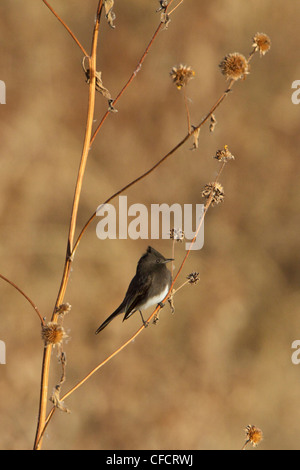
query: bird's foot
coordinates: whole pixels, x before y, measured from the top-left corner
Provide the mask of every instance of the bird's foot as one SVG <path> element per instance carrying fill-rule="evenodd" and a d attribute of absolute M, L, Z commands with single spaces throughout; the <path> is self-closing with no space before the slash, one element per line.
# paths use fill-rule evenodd
<path fill-rule="evenodd" d="M 144 328 L 146 328 L 149 324 L 149 322 L 144 320 L 143 316 L 141 311 L 139 311 L 140 313 Z"/>

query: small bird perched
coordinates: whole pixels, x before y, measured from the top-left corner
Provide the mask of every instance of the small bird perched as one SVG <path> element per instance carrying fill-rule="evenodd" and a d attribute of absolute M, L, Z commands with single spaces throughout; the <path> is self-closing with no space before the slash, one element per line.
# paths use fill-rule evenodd
<path fill-rule="evenodd" d="M 166 264 L 174 259 L 167 259 L 161 254 L 153 248 L 149 246 L 145 254 L 140 259 L 137 265 L 136 273 L 129 286 L 123 301 L 117 309 L 100 325 L 94 334 L 99 334 L 118 314 L 125 313 L 123 321 L 129 318 L 134 312 L 139 311 L 144 325 L 146 324 L 141 311 L 156 304 L 160 304 L 169 291 L 172 281 L 171 272 L 166 268 Z"/>

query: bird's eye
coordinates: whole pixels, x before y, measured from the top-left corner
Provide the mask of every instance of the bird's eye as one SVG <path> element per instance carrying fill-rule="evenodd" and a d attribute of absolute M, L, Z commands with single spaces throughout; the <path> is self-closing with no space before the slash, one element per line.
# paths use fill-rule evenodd
<path fill-rule="evenodd" d="M 156 260 L 156 263 L 160 263 L 160 259 L 158 257 Z"/>

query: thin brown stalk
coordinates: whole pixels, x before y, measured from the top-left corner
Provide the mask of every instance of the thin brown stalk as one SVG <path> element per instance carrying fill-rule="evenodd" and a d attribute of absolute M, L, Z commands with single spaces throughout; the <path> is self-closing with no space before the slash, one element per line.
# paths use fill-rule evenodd
<path fill-rule="evenodd" d="M 88 55 L 84 48 L 71 30 L 62 19 L 49 4 L 46 0 L 42 0 L 44 3 L 50 10 L 54 15 L 60 22 L 68 32 L 79 47 L 85 56 L 89 56 Z"/>
<path fill-rule="evenodd" d="M 77 218 L 79 202 L 84 174 L 89 151 L 92 130 L 95 102 L 95 92 L 96 54 L 100 20 L 103 4 L 103 0 L 99 0 L 97 11 L 97 16 L 93 34 L 91 55 L 89 59 L 90 78 L 89 91 L 88 108 L 86 128 L 82 153 L 78 173 L 75 189 L 70 222 L 67 248 L 65 264 L 61 283 L 51 321 L 55 322 L 57 319 L 57 307 L 62 303 L 65 293 L 70 272 L 71 260 L 70 254 L 72 250 Z M 38 422 L 35 440 L 34 449 L 40 449 L 42 444 L 41 434 L 45 424 L 47 404 L 50 362 L 52 346 L 50 343 L 44 350 L 41 379 L 40 401 L 38 417 Z"/>
<path fill-rule="evenodd" d="M 186 281 L 182 284 L 176 289 L 174 289 L 172 295 L 174 295 L 182 288 L 189 283 L 191 282 L 188 280 Z"/>
<path fill-rule="evenodd" d="M 247 445 L 251 442 L 250 441 L 248 438 L 245 443 L 241 449 L 242 451 L 246 450 Z"/>
<path fill-rule="evenodd" d="M 1 274 L 0 273 L 0 278 L 1 278 L 8 283 L 18 291 L 32 306 L 37 314 L 40 320 L 42 325 L 45 325 L 44 320 L 38 308 L 32 300 L 32 299 L 25 294 L 24 291 L 13 282 Z"/>
<path fill-rule="evenodd" d="M 187 117 L 188 133 L 189 134 L 191 134 L 191 122 L 189 109 L 188 104 L 188 99 L 186 93 L 186 87 L 184 87 L 184 99 L 186 111 Z"/>
<path fill-rule="evenodd" d="M 168 15 L 170 16 L 183 2 L 185 0 L 180 0 L 180 2 L 170 11 L 169 11 Z M 172 2 L 170 2 L 168 6 L 169 8 Z"/>
<path fill-rule="evenodd" d="M 172 252 L 171 256 L 173 260 L 172 259 L 171 266 L 171 274 L 173 280 L 174 266 L 174 261 L 173 261 L 175 258 L 175 240 L 173 237 L 172 244 Z"/>

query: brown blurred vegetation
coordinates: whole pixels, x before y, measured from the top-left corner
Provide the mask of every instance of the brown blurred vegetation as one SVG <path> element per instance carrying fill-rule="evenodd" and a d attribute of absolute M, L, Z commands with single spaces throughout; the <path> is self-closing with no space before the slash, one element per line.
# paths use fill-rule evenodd
<path fill-rule="evenodd" d="M 299 144 L 299 108 L 291 102 L 291 83 L 300 78 L 299 45 L 300 4 L 291 1 L 273 0 L 194 2 L 185 1 L 173 16 L 167 31 L 161 32 L 140 72 L 101 131 L 89 155 L 78 219 L 79 228 L 107 197 L 151 166 L 187 134 L 183 96 L 173 85 L 168 74 L 173 66 L 182 63 L 192 66 L 197 75 L 187 88 L 193 125 L 198 123 L 227 85 L 217 66 L 227 52 L 250 53 L 253 34 L 265 31 L 272 39 L 272 49 L 263 59 L 256 55 L 251 64 L 251 74 L 236 86 L 216 114 L 218 125 L 212 135 L 205 126 L 201 131 L 198 151 L 190 152 L 190 142 L 146 180 L 127 191 L 128 203 L 201 203 L 201 188 L 215 177 L 219 165 L 211 157 L 226 143 L 237 159 L 227 166 L 222 177 L 226 197 L 223 204 L 210 210 L 205 221 L 205 247 L 191 255 L 183 272 L 199 271 L 202 282 L 182 290 L 175 299 L 176 312 L 172 317 L 168 306 L 164 307 L 158 326 L 150 326 L 142 335 L 66 401 L 71 415 L 57 412 L 47 430 L 44 442 L 45 449 L 239 449 L 244 445 L 244 426 L 254 423 L 265 432 L 261 449 L 299 449 L 300 419 L 300 368 L 291 363 L 291 342 L 299 337 Z M 1 4 L 0 54 L 0 77 L 7 85 L 7 104 L 1 106 L 0 210 L 0 272 L 22 287 L 49 319 L 61 279 L 73 193 L 84 133 L 88 90 L 81 67 L 82 53 L 48 9 L 41 2 L 12 0 Z M 147 240 L 99 241 L 93 223 L 78 249 L 65 300 L 73 307 L 64 324 L 70 338 L 65 347 L 68 359 L 66 391 L 140 327 L 138 314 L 123 324 L 119 318 L 96 338 L 93 331 L 121 301 L 139 258 L 147 246 Z M 1 281 L 0 338 L 7 346 L 7 365 L 0 365 L 0 449 L 31 449 L 35 432 L 42 353 L 39 320 L 30 306 L 11 286 Z M 116 30 L 110 29 L 104 21 L 101 26 L 98 61 L 104 84 L 115 97 L 134 69 L 159 20 L 158 1 L 115 1 Z M 53 0 L 52 4 L 89 51 L 97 0 L 64 2 Z M 53 351 L 50 390 L 61 374 Z M 107 107 L 105 100 L 98 95 L 95 116 L 99 121 Z M 171 243 L 165 240 L 150 243 L 168 256 Z M 183 243 L 176 245 L 177 267 L 185 252 Z"/>

